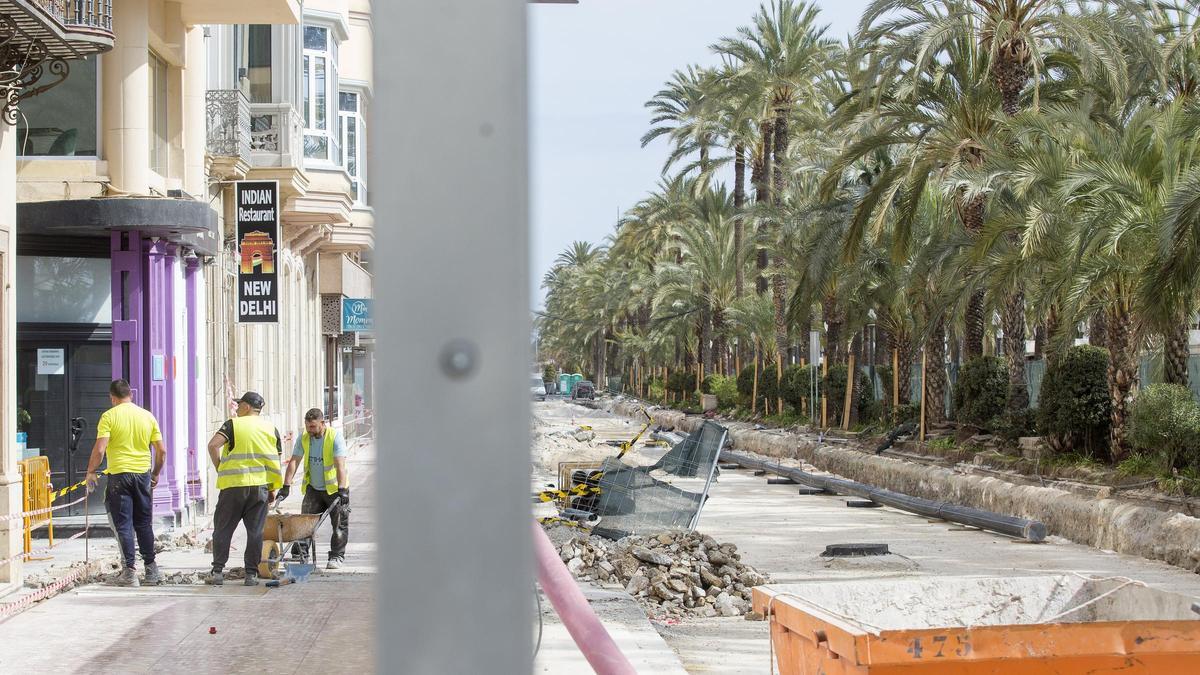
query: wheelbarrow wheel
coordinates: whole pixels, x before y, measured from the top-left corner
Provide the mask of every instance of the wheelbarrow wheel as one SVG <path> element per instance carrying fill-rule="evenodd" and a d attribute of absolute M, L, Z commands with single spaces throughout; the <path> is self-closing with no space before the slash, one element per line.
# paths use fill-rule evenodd
<path fill-rule="evenodd" d="M 272 541 L 263 541 L 261 561 L 258 566 L 258 573 L 260 578 L 267 579 L 277 579 L 281 567 L 282 551 L 278 542 Z"/>

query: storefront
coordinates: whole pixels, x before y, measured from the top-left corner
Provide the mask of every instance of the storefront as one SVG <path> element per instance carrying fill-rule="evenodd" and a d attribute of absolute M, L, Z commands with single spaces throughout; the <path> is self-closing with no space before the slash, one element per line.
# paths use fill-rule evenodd
<path fill-rule="evenodd" d="M 203 363 L 203 258 L 217 250 L 216 214 L 202 202 L 185 198 L 124 198 L 36 202 L 19 204 L 17 328 L 18 418 L 27 435 L 25 456 L 47 455 L 56 488 L 83 480 L 99 417 L 110 405 L 107 386 L 116 377 L 130 381 L 136 403 L 153 411 L 159 422 L 169 455 L 153 497 L 157 516 L 175 521 L 202 506 L 205 475 L 203 381 L 199 368 Z M 104 511 L 99 490 L 87 503 L 92 512 Z M 80 506 L 66 516 L 83 514 Z"/>

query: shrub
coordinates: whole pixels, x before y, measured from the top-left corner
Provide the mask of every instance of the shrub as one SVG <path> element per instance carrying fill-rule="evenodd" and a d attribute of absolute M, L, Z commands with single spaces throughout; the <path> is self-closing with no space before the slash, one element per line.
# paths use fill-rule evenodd
<path fill-rule="evenodd" d="M 810 365 L 801 366 L 795 365 L 784 368 L 781 393 L 784 400 L 795 409 L 798 414 L 802 411 L 803 399 L 811 397 L 811 379 L 814 368 Z M 821 383 L 819 377 L 817 383 L 819 392 Z"/>
<path fill-rule="evenodd" d="M 695 389 L 695 373 L 685 370 L 679 370 L 669 374 L 667 382 L 667 390 L 670 392 L 685 395 L 692 393 Z"/>
<path fill-rule="evenodd" d="M 713 375 L 706 378 L 704 383 L 708 393 L 716 395 L 719 407 L 729 407 L 736 404 L 738 395 L 737 379 L 732 376 Z"/>
<path fill-rule="evenodd" d="M 772 406 L 777 394 L 775 364 L 768 363 L 758 371 L 758 401 L 772 400 Z M 750 400 L 754 386 L 755 367 L 753 363 L 742 368 L 737 378 L 737 391 L 746 401 Z"/>
<path fill-rule="evenodd" d="M 1189 389 L 1178 384 L 1154 384 L 1139 393 L 1132 405 L 1130 413 L 1129 438 L 1134 447 L 1155 458 L 1163 472 L 1169 472 L 1173 469 L 1200 465 L 1200 405 L 1194 399 Z"/>
<path fill-rule="evenodd" d="M 954 391 L 954 410 L 958 421 L 986 428 L 994 427 L 996 419 L 1004 412 L 1008 397 L 1008 378 L 1007 365 L 1003 359 L 996 357 L 978 357 L 967 362 L 960 371 Z"/>
<path fill-rule="evenodd" d="M 822 392 L 827 398 L 828 421 L 831 426 L 840 426 L 845 401 L 848 366 L 843 363 L 829 367 Z M 870 407 L 874 404 L 870 380 L 867 374 L 859 372 L 860 397 L 858 403 L 859 418 L 863 420 L 867 419 L 866 413 L 870 413 Z"/>
<path fill-rule="evenodd" d="M 554 365 L 550 364 L 546 364 L 542 372 L 542 377 L 543 381 L 556 381 L 558 377 L 557 371 Z"/>
<path fill-rule="evenodd" d="M 666 397 L 666 390 L 661 379 L 653 379 L 648 386 L 648 398 L 651 400 L 660 401 Z"/>
<path fill-rule="evenodd" d="M 1084 345 L 1070 348 L 1063 356 L 1051 362 L 1043 378 L 1036 418 L 1039 431 L 1046 436 L 1051 446 L 1058 452 L 1070 452 L 1080 449 L 1091 454 L 1106 449 L 1111 421 L 1111 405 L 1107 382 L 1107 372 L 1109 357 L 1107 350 L 1097 347 Z"/>

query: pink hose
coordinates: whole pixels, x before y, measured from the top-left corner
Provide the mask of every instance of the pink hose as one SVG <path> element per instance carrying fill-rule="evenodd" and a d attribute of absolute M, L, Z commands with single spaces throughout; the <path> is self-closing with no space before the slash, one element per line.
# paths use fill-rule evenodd
<path fill-rule="evenodd" d="M 597 674 L 604 675 L 615 675 L 636 674 L 636 670 L 617 646 L 596 615 L 540 525 L 534 523 L 534 548 L 538 572 L 538 579 L 546 595 L 574 641 Z"/>

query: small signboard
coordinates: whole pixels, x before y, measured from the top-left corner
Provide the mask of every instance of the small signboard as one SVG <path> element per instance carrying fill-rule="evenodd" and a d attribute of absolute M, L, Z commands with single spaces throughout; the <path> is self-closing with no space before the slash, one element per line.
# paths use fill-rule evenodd
<path fill-rule="evenodd" d="M 37 375 L 65 375 L 65 350 L 52 348 L 39 348 L 37 351 Z"/>
<path fill-rule="evenodd" d="M 235 217 L 238 248 L 238 322 L 275 323 L 279 320 L 277 265 L 279 253 L 279 181 L 240 181 L 235 183 Z"/>
<path fill-rule="evenodd" d="M 373 331 L 372 299 L 342 298 L 342 332 L 362 332 Z"/>

